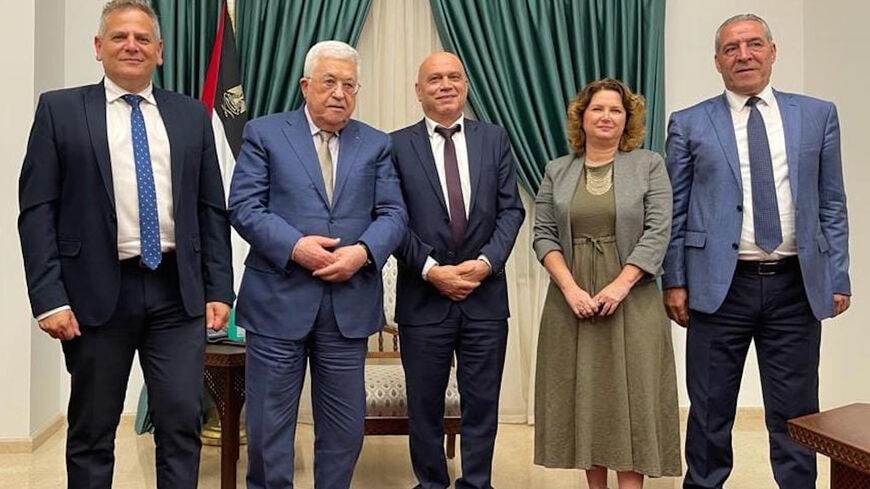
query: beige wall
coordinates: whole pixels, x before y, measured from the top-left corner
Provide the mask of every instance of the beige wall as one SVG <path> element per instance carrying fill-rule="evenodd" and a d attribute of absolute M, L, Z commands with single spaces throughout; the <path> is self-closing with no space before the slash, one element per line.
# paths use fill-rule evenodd
<path fill-rule="evenodd" d="M 870 358 L 868 350 L 870 303 L 866 292 L 870 286 L 870 255 L 864 247 L 870 240 L 870 220 L 866 215 L 870 205 L 870 166 L 865 161 L 867 136 L 870 132 L 870 103 L 867 96 L 866 84 L 870 78 L 870 68 L 867 63 L 870 33 L 865 21 L 870 17 L 870 3 L 851 0 L 832 0 L 827 2 L 805 1 L 804 6 L 804 86 L 807 94 L 833 101 L 837 104 L 841 126 L 842 154 L 850 220 L 851 269 L 852 289 L 855 300 L 850 310 L 840 318 L 826 322 L 823 331 L 821 367 L 820 371 L 821 401 L 823 408 L 858 401 L 870 401 Z"/>
<path fill-rule="evenodd" d="M 29 304 L 27 300 L 20 247 L 17 238 L 17 185 L 19 169 L 25 149 L 34 107 L 34 50 L 35 8 L 32 2 L 10 2 L 5 5 L 0 21 L 0 63 L 3 68 L 2 91 L 5 95 L 0 120 L 0 192 L 0 228 L 3 232 L 0 242 L 0 309 L 4 315 L 0 345 L 0 438 L 22 439 L 30 436 L 30 321 Z M 57 389 L 57 386 L 44 386 L 49 389 Z"/>

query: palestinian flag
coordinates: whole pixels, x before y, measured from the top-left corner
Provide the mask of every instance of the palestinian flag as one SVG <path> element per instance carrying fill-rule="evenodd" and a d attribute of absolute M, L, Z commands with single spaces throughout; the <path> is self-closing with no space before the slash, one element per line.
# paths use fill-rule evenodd
<path fill-rule="evenodd" d="M 221 14 L 215 41 L 202 91 L 202 101 L 207 107 L 211 116 L 215 139 L 217 153 L 222 173 L 225 190 L 227 195 L 232 174 L 241 145 L 243 128 L 247 120 L 247 109 L 239 72 L 239 59 L 231 20 L 224 0 L 221 9 Z"/>
<path fill-rule="evenodd" d="M 202 92 L 202 101 L 208 109 L 211 116 L 217 154 L 221 170 L 225 194 L 229 196 L 229 189 L 236 161 L 241 148 L 243 129 L 247 119 L 247 108 L 241 84 L 239 69 L 239 60 L 232 23 L 227 8 L 227 1 L 223 0 L 218 28 Z M 231 235 L 235 289 L 238 290 L 244 265 L 244 258 L 247 254 L 249 246 L 233 229 Z"/>

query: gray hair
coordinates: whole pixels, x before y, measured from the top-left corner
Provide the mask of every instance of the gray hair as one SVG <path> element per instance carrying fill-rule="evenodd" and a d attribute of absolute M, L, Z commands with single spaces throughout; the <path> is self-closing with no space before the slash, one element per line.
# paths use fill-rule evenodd
<path fill-rule="evenodd" d="M 139 10 L 147 15 L 152 22 L 154 33 L 157 40 L 161 40 L 161 35 L 159 21 L 156 13 L 147 0 L 111 0 L 104 5 L 100 19 L 97 35 L 101 37 L 105 35 L 107 27 L 107 20 L 110 15 L 116 12 L 131 9 Z"/>
<path fill-rule="evenodd" d="M 714 46 L 715 52 L 718 52 L 721 46 L 720 37 L 722 30 L 727 26 L 734 23 L 744 21 L 754 21 L 759 23 L 762 25 L 768 42 L 773 42 L 773 37 L 769 26 L 764 19 L 754 14 L 749 13 L 745 14 L 740 14 L 732 16 L 723 22 L 716 31 L 715 35 Z"/>
<path fill-rule="evenodd" d="M 333 58 L 345 60 L 352 60 L 355 66 L 357 79 L 360 79 L 360 56 L 356 49 L 344 42 L 332 40 L 318 42 L 312 46 L 307 53 L 304 62 L 303 76 L 308 79 L 312 76 L 316 66 L 321 59 L 326 58 Z"/>

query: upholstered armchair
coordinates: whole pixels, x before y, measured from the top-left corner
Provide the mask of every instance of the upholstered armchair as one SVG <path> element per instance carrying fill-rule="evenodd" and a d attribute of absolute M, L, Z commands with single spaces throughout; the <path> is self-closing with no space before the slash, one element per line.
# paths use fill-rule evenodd
<path fill-rule="evenodd" d="M 408 418 L 404 371 L 401 364 L 400 349 L 400 332 L 395 321 L 397 266 L 395 259 L 391 257 L 382 271 L 384 291 L 384 311 L 387 322 L 376 337 L 371 339 L 366 364 L 365 380 L 366 384 L 366 406 L 365 435 L 408 435 Z M 460 407 L 455 368 L 452 367 L 445 398 L 445 412 L 444 425 L 447 442 L 446 455 L 452 459 L 455 455 L 455 442 L 460 426 Z"/>

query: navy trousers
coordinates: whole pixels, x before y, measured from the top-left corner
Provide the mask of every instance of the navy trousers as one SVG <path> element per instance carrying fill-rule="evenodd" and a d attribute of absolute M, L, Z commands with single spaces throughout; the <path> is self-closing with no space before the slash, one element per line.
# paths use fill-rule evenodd
<path fill-rule="evenodd" d="M 444 489 L 450 485 L 445 456 L 443 423 L 445 396 L 452 360 L 455 354 L 457 361 L 457 376 L 461 407 L 461 422 L 460 445 L 462 477 L 455 482 L 456 489 L 490 489 L 493 453 L 498 421 L 498 406 L 507 340 L 507 320 L 487 321 L 473 320 L 465 317 L 458 305 L 453 304 L 445 322 L 428 325 L 400 326 L 402 362 L 405 370 L 409 420 L 409 443 L 413 469 L 419 482 L 417 489 Z"/>
<path fill-rule="evenodd" d="M 306 365 L 310 365 L 312 379 L 311 390 L 315 433 L 314 460 L 315 489 L 346 489 L 350 487 L 354 469 L 363 442 L 365 409 L 364 363 L 367 349 L 367 338 L 351 339 L 343 337 L 336 324 L 331 295 L 328 291 L 323 297 L 315 323 L 307 337 L 297 340 L 288 340 L 247 333 L 246 382 L 246 417 L 248 440 L 247 489 L 292 489 L 294 473 L 294 441 L 300 395 L 305 375 Z"/>
<path fill-rule="evenodd" d="M 745 359 L 750 343 L 754 340 L 759 367 L 770 447 L 770 458 L 776 482 L 781 489 L 814 489 L 816 479 L 815 453 L 789 440 L 786 429 L 786 420 L 818 411 L 818 372 L 821 326 L 810 309 L 796 257 L 772 274 L 759 274 L 758 268 L 739 263 L 724 304 L 713 315 L 691 310 L 687 338 L 687 386 L 691 403 L 686 436 L 687 471 L 683 489 L 722 489 L 733 465 L 731 434 Z"/>
<path fill-rule="evenodd" d="M 80 325 L 81 337 L 62 342 L 67 370 L 71 375 L 71 390 L 68 411 L 68 433 L 66 458 L 69 489 L 99 489 L 112 487 L 115 434 L 123 407 L 128 379 L 134 356 L 137 350 L 148 391 L 150 413 L 155 426 L 157 488 L 162 489 L 191 489 L 197 486 L 200 450 L 201 396 L 203 385 L 203 360 L 206 333 L 203 317 L 188 317 L 181 300 L 175 254 L 164 254 L 162 262 L 156 271 L 140 268 L 137 258 L 121 262 L 121 277 L 118 306 L 109 322 L 99 326 Z"/>

